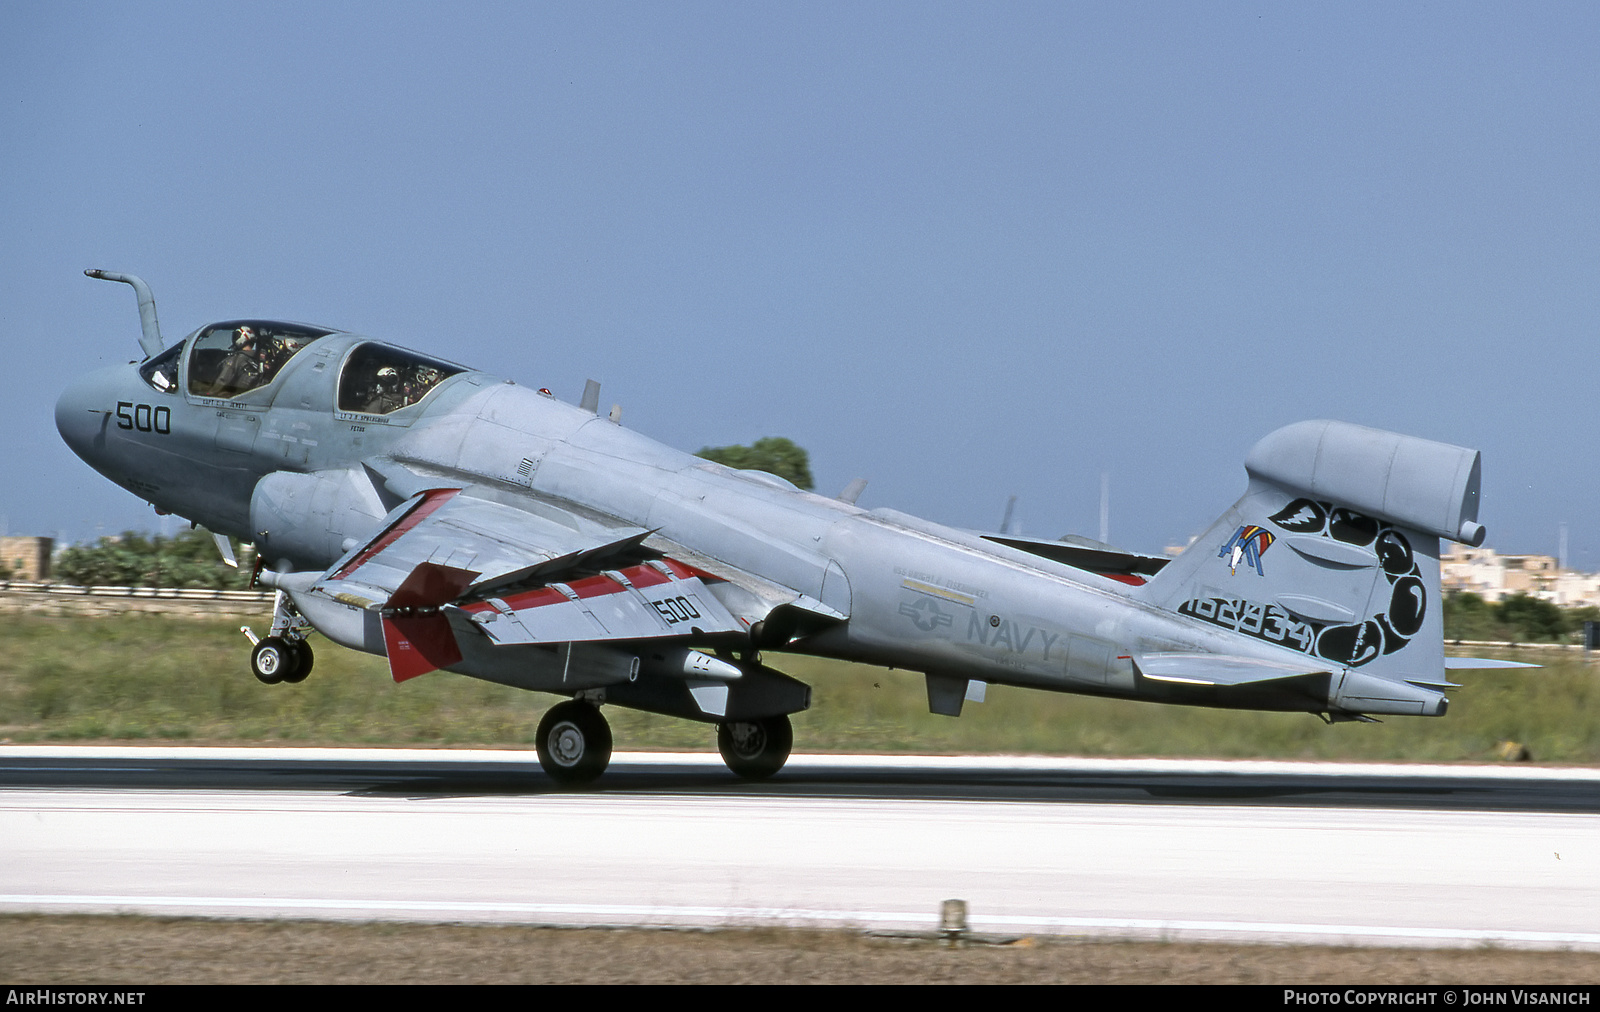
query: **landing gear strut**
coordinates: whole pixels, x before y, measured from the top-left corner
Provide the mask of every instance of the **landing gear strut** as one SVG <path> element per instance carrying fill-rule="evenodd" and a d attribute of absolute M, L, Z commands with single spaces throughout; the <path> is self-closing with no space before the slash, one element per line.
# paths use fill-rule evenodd
<path fill-rule="evenodd" d="M 717 737 L 719 750 L 725 762 L 732 772 L 745 779 L 756 780 L 766 779 L 780 770 L 789 756 L 793 741 L 792 725 L 787 715 L 781 715 L 754 721 L 736 721 L 719 724 Z"/>
<path fill-rule="evenodd" d="M 276 594 L 272 625 L 266 638 L 258 638 L 247 625 L 240 628 L 252 644 L 250 663 L 252 674 L 264 684 L 297 683 L 304 681 L 314 666 L 314 652 L 305 638 L 312 628 L 281 589 Z"/>
<path fill-rule="evenodd" d="M 541 766 L 552 778 L 565 785 L 580 785 L 592 781 L 604 771 L 609 762 L 612 748 L 612 737 L 609 725 L 596 706 L 581 700 L 571 700 L 552 707 L 541 720 L 536 733 L 536 748 Z"/>

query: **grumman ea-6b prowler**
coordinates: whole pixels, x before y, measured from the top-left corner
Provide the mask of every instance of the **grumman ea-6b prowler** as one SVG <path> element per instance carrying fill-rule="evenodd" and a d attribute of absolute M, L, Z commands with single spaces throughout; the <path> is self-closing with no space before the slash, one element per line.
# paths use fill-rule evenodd
<path fill-rule="evenodd" d="M 460 365 L 334 329 L 258 319 L 211 323 L 166 348 L 148 287 L 133 275 L 86 272 L 136 289 L 144 360 L 82 377 L 58 399 L 59 433 L 90 466 L 140 497 L 209 531 L 256 545 L 261 583 L 278 591 L 270 632 L 255 643 L 250 665 L 261 682 L 298 682 L 311 671 L 310 630 L 344 646 L 385 656 L 396 682 L 440 670 L 571 698 L 548 710 L 537 730 L 538 760 L 554 779 L 575 784 L 598 776 L 610 760 L 611 738 L 603 703 L 712 723 L 726 764 L 741 777 L 768 777 L 785 763 L 793 741 L 789 715 L 809 707 L 810 687 L 763 663 L 763 651 L 810 654 L 924 672 L 931 711 L 954 716 L 989 683 L 1168 703 L 1317 714 L 1331 723 L 1391 714 L 1441 716 L 1447 707 L 1438 557 L 1441 537 L 1480 545 L 1478 452 L 1335 421 L 1301 421 L 1266 436 L 1247 455 L 1245 494 L 1175 561 L 1123 552 L 1095 542 L 978 534 L 855 503 L 864 481 L 829 499 L 767 474 L 735 470 L 658 444 L 599 413 L 598 386 L 591 381 L 579 405 Z"/>

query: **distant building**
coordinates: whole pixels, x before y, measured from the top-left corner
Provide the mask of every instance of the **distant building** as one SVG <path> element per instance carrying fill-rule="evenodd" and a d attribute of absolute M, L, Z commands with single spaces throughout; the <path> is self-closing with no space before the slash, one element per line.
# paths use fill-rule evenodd
<path fill-rule="evenodd" d="M 1500 555 L 1491 549 L 1452 544 L 1441 555 L 1441 586 L 1446 591 L 1471 592 L 1492 603 L 1511 595 L 1524 594 L 1562 606 L 1600 605 L 1600 574 L 1587 574 L 1561 569 L 1556 557 L 1545 555 Z"/>
<path fill-rule="evenodd" d="M 11 571 L 11 579 L 40 582 L 49 580 L 54 539 L 47 537 L 35 537 L 17 536 L 13 537 L 0 537 L 0 563 Z"/>
<path fill-rule="evenodd" d="M 1485 548 L 1472 548 L 1459 544 L 1450 544 L 1440 557 L 1442 590 L 1473 593 L 1489 601 L 1497 601 L 1505 592 L 1505 562 L 1494 550 Z"/>

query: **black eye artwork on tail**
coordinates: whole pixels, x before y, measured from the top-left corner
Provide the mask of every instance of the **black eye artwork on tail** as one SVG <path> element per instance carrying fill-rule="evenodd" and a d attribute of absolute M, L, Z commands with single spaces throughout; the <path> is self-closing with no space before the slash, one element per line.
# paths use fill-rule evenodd
<path fill-rule="evenodd" d="M 1179 606 L 1179 612 L 1249 635 L 1291 647 L 1341 665 L 1357 667 L 1402 649 L 1422 628 L 1427 610 L 1427 592 L 1412 548 L 1404 533 L 1393 525 L 1343 507 L 1302 497 L 1296 498 L 1268 518 L 1271 523 L 1291 535 L 1319 537 L 1373 551 L 1391 592 L 1378 613 L 1348 624 L 1299 619 L 1278 605 L 1220 598 L 1192 599 Z M 1224 556 L 1241 539 L 1238 535 L 1221 549 Z M 1270 544 L 1270 536 L 1261 530 L 1263 543 Z M 1260 528 L 1244 528 L 1253 535 Z"/>
<path fill-rule="evenodd" d="M 1360 547 L 1373 546 L 1385 577 L 1392 589 L 1386 610 L 1361 623 L 1330 625 L 1319 630 L 1314 653 L 1324 658 L 1355 666 L 1400 649 L 1421 629 L 1427 608 L 1426 592 L 1412 548 L 1404 534 L 1393 526 L 1350 510 L 1298 497 L 1269 519 L 1273 524 L 1298 534 L 1313 534 Z"/>
<path fill-rule="evenodd" d="M 1327 523 L 1328 511 L 1324 506 L 1308 499 L 1301 498 L 1293 501 L 1269 519 L 1280 528 L 1296 533 L 1310 533 L 1319 534 L 1324 531 Z"/>

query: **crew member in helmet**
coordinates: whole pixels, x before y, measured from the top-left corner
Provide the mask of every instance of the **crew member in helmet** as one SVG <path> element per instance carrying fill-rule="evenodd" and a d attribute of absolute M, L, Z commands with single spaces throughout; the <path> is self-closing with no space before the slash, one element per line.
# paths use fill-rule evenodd
<path fill-rule="evenodd" d="M 384 366 L 378 370 L 372 394 L 364 410 L 368 413 L 377 414 L 385 414 L 402 407 L 406 403 L 398 372 L 393 366 Z"/>
<path fill-rule="evenodd" d="M 231 397 L 259 385 L 262 369 L 253 329 L 247 325 L 242 325 L 236 330 L 230 351 L 224 359 L 216 379 L 214 393 L 220 396 Z"/>

